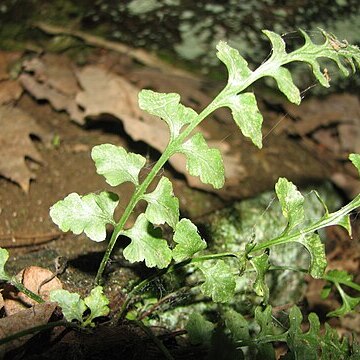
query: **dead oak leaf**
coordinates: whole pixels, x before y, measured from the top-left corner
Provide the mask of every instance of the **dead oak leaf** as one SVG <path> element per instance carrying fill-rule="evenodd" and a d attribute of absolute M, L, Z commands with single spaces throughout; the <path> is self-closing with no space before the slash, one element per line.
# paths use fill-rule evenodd
<path fill-rule="evenodd" d="M 36 177 L 28 168 L 24 158 L 29 158 L 37 162 L 42 163 L 43 161 L 41 156 L 35 147 L 31 140 L 30 135 L 31 134 L 41 137 L 45 137 L 45 133 L 39 126 L 31 116 L 19 109 L 8 106 L 0 106 L 0 126 L 1 130 L 0 135 L 0 174 L 18 184 L 27 193 L 29 189 L 30 180 Z"/>

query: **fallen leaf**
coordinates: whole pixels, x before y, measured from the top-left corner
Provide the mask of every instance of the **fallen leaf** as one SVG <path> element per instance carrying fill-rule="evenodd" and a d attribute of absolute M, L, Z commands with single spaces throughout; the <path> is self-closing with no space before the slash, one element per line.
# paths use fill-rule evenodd
<path fill-rule="evenodd" d="M 56 303 L 43 303 L 41 304 L 37 304 L 33 307 L 29 309 L 23 310 L 12 315 L 4 318 L 0 319 L 0 339 L 3 339 L 7 337 L 22 331 L 38 326 L 42 325 L 47 324 L 56 307 Z M 0 346 L 0 356 L 11 350 L 20 346 L 30 339 L 34 335 L 30 334 L 17 339 Z"/>
<path fill-rule="evenodd" d="M 17 80 L 7 80 L 3 81 L 0 81 L 0 105 L 3 105 L 19 99 L 23 92 L 23 89 Z"/>
<path fill-rule="evenodd" d="M 36 266 L 29 266 L 18 273 L 16 277 L 25 287 L 34 293 L 41 296 L 42 300 L 49 301 L 50 299 L 50 291 L 63 288 L 62 283 L 50 270 Z M 21 311 L 25 308 L 36 305 L 37 303 L 11 285 L 6 285 L 4 291 L 4 306 L 6 315 L 9 316 Z"/>
<path fill-rule="evenodd" d="M 0 51 L 0 81 L 10 79 L 11 75 L 11 68 L 14 63 L 19 60 L 22 54 L 21 52 L 16 52 Z"/>
<path fill-rule="evenodd" d="M 334 94 L 322 99 L 314 98 L 303 102 L 299 107 L 292 104 L 285 104 L 284 106 L 291 118 L 295 120 L 291 125 L 286 127 L 286 132 L 298 135 L 302 137 L 306 136 L 325 146 L 339 157 L 343 157 L 346 159 L 349 152 L 356 152 L 360 150 L 360 102 L 357 96 L 349 94 Z"/>
<path fill-rule="evenodd" d="M 63 56 L 47 54 L 41 58 L 34 58 L 23 63 L 24 71 L 19 78 L 22 85 L 30 94 L 38 100 L 48 100 L 55 110 L 68 112 L 72 120 L 80 124 L 84 124 L 84 116 L 81 109 L 77 105 L 75 101 L 75 94 L 80 91 L 74 71 L 74 66 L 68 58 Z"/>
<path fill-rule="evenodd" d="M 39 163 L 43 162 L 41 156 L 30 139 L 31 134 L 41 137 L 45 137 L 45 132 L 38 125 L 33 118 L 21 110 L 14 107 L 6 106 L 0 106 L 0 124 L 1 128 L 0 137 L 0 175 L 1 175 L 19 184 L 24 191 L 28 193 L 29 187 L 30 179 L 34 179 L 35 175 L 29 170 L 24 159 L 27 157 Z"/>

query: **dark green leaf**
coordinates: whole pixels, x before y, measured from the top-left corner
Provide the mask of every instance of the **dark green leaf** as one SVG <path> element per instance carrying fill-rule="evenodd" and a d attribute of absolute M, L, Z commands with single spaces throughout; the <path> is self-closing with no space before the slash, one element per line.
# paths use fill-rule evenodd
<path fill-rule="evenodd" d="M 338 290 L 342 300 L 342 306 L 337 309 L 328 313 L 327 314 L 328 317 L 341 317 L 355 310 L 355 309 L 360 303 L 360 297 L 353 297 L 346 294 L 340 285 L 336 286 Z"/>
<path fill-rule="evenodd" d="M 309 316 L 310 328 L 307 333 L 303 333 L 301 329 L 301 325 L 303 317 L 298 307 L 295 306 L 291 308 L 289 316 L 290 327 L 287 334 L 287 343 L 291 352 L 294 356 L 295 359 L 304 360 L 315 360 L 319 359 L 319 352 L 321 344 L 319 341 L 320 323 L 318 317 L 313 312 Z"/>
<path fill-rule="evenodd" d="M 214 324 L 204 318 L 200 313 L 194 312 L 189 316 L 189 320 L 185 328 L 187 330 L 189 338 L 191 343 L 195 345 L 202 344 L 209 344 L 211 340 L 212 335 L 214 328 Z"/>
<path fill-rule="evenodd" d="M 247 320 L 241 314 L 230 308 L 224 313 L 223 317 L 225 322 L 226 328 L 230 330 L 231 336 L 234 341 L 247 341 L 250 339 L 249 328 L 249 324 Z"/>
<path fill-rule="evenodd" d="M 58 225 L 61 230 L 65 232 L 70 230 L 75 234 L 79 234 L 83 232 L 92 240 L 97 241 L 103 241 L 106 237 L 106 224 L 110 224 L 115 225 L 113 214 L 115 209 L 118 204 L 118 197 L 116 194 L 107 192 L 102 192 L 99 194 L 95 194 L 91 193 L 82 197 L 76 193 L 72 193 L 62 200 L 59 201 L 50 208 L 50 215 L 54 223 Z"/>

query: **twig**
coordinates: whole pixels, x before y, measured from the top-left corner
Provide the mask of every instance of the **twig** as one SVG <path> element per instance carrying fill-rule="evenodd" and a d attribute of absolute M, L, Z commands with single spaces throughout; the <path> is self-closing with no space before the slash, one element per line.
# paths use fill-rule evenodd
<path fill-rule="evenodd" d="M 179 69 L 162 60 L 154 54 L 150 54 L 142 49 L 133 48 L 122 43 L 106 40 L 100 37 L 89 34 L 82 31 L 69 29 L 40 22 L 38 22 L 33 25 L 48 34 L 54 35 L 63 34 L 79 38 L 88 44 L 97 47 L 109 49 L 128 56 L 143 64 L 169 74 L 180 76 L 193 79 L 197 76 L 182 69 Z"/>
<path fill-rule="evenodd" d="M 24 247 L 29 246 L 39 245 L 56 239 L 64 235 L 62 232 L 50 232 L 52 233 L 26 235 L 17 233 L 18 234 L 12 234 L 8 235 L 2 234 L 0 236 L 1 243 L 1 247 L 6 248 Z"/>

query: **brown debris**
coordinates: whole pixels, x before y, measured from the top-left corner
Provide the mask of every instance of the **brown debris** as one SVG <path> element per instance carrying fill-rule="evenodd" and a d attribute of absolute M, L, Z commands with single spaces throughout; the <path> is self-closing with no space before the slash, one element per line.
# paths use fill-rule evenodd
<path fill-rule="evenodd" d="M 10 106 L 0 106 L 0 122 L 1 126 L 0 139 L 0 174 L 9 179 L 19 184 L 24 191 L 28 193 L 30 180 L 35 178 L 35 174 L 26 166 L 25 156 L 39 163 L 43 162 L 42 157 L 35 147 L 30 138 L 30 133 L 40 137 L 45 136 L 45 132 L 39 127 L 33 118 L 21 110 Z"/>

